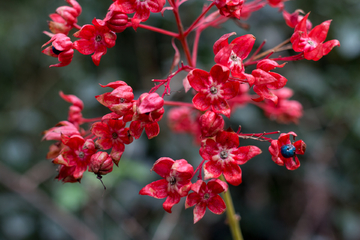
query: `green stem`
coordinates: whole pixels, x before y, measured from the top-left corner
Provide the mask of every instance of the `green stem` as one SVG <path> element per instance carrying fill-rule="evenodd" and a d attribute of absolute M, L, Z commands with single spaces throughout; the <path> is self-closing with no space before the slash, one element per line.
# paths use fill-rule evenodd
<path fill-rule="evenodd" d="M 243 238 L 240 227 L 239 222 L 239 220 L 236 214 L 230 192 L 229 188 L 227 191 L 223 193 L 223 197 L 226 205 L 226 212 L 228 221 L 230 228 L 232 234 L 233 240 L 243 240 Z M 225 182 L 227 180 L 225 180 L 223 175 L 221 175 L 219 179 Z"/>

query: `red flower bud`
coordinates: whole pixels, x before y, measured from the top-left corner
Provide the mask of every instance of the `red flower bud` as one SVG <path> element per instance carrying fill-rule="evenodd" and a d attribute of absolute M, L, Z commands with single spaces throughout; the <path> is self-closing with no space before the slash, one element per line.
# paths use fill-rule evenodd
<path fill-rule="evenodd" d="M 200 116 L 199 121 L 200 128 L 202 137 L 206 138 L 209 137 L 216 135 L 219 131 L 223 129 L 224 125 L 224 121 L 222 117 L 218 114 L 214 112 L 210 111 L 208 111 L 203 114 L 203 115 Z"/>
<path fill-rule="evenodd" d="M 112 159 L 108 154 L 107 152 L 97 152 L 96 154 L 92 155 L 90 162 L 89 169 L 90 172 L 94 172 L 95 174 L 104 175 L 111 172 L 113 169 L 113 163 Z"/>
<path fill-rule="evenodd" d="M 103 21 L 106 22 L 106 26 L 111 30 L 117 33 L 119 33 L 125 30 L 127 26 L 126 26 L 128 22 L 128 17 L 125 13 L 121 12 L 115 11 L 110 10 Z"/>

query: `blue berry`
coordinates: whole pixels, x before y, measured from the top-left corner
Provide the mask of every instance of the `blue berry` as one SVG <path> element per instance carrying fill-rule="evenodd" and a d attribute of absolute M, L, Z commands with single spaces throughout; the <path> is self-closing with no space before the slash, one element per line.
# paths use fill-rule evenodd
<path fill-rule="evenodd" d="M 295 146 L 291 144 L 288 144 L 281 147 L 281 153 L 284 158 L 289 158 L 294 156 L 295 154 L 295 150 L 296 150 Z"/>
<path fill-rule="evenodd" d="M 57 50 L 53 45 L 52 48 L 53 53 L 57 55 L 61 53 L 62 51 Z"/>

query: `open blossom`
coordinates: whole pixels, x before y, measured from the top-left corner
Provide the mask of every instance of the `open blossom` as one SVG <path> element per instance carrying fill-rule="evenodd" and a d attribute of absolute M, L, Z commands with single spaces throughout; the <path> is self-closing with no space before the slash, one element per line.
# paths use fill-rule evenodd
<path fill-rule="evenodd" d="M 139 191 L 139 195 L 147 195 L 158 199 L 167 198 L 163 204 L 163 209 L 171 214 L 171 209 L 173 205 L 178 204 L 181 198 L 187 196 L 192 184 L 191 179 L 193 175 L 193 167 L 189 164 L 184 159 L 176 160 L 166 157 L 162 157 L 155 162 L 152 168 L 153 171 L 160 175 L 163 179 L 155 181 L 147 185 Z"/>
<path fill-rule="evenodd" d="M 134 28 L 136 29 L 140 22 L 144 22 L 145 21 L 149 18 L 150 14 L 150 12 L 156 13 L 161 12 L 166 2 L 165 0 L 117 0 L 110 6 L 109 10 L 113 10 L 121 12 L 128 14 L 135 13 L 131 20 Z"/>
<path fill-rule="evenodd" d="M 294 139 L 297 135 L 293 132 L 286 133 L 288 134 L 283 133 L 279 136 L 278 140 L 275 140 L 271 141 L 271 145 L 269 148 L 269 152 L 270 152 L 272 156 L 272 160 L 277 164 L 281 166 L 285 165 L 288 170 L 293 170 L 297 169 L 300 165 L 300 163 L 297 156 L 298 154 L 302 155 L 304 154 L 306 149 L 306 145 L 304 141 L 300 140 L 299 140 L 295 142 L 291 142 L 290 138 L 290 134 L 294 136 Z"/>
<path fill-rule="evenodd" d="M 194 223 L 198 222 L 205 214 L 207 208 L 212 212 L 216 214 L 222 214 L 226 210 L 226 206 L 224 200 L 218 195 L 222 192 L 226 192 L 229 186 L 224 182 L 218 179 L 214 179 L 206 183 L 200 179 L 196 183 L 192 184 L 191 189 L 193 192 L 187 196 L 185 204 L 185 208 L 191 207 L 195 205 L 195 207 L 193 211 L 194 215 Z"/>
<path fill-rule="evenodd" d="M 240 167 L 237 165 L 245 164 L 249 160 L 255 156 L 261 153 L 261 151 L 258 147 L 254 146 L 247 146 L 239 147 L 239 138 L 235 132 L 221 131 L 216 136 L 215 140 L 211 138 L 207 139 L 205 143 L 200 150 L 200 154 L 205 160 L 209 160 L 204 165 L 204 174 L 205 180 L 213 178 L 218 178 L 222 174 L 223 174 L 227 182 L 235 186 L 239 185 L 242 181 L 242 173 Z"/>
<path fill-rule="evenodd" d="M 95 65 L 99 66 L 101 57 L 107 52 L 107 48 L 112 48 L 115 44 L 116 38 L 116 34 L 107 27 L 100 24 L 97 19 L 93 19 L 92 24 L 94 25 L 88 24 L 84 25 L 81 29 L 74 34 L 74 36 L 81 39 L 74 42 L 74 48 L 84 55 L 88 55 L 93 54 L 91 57 Z"/>
<path fill-rule="evenodd" d="M 233 32 L 232 33 L 226 34 L 219 38 L 214 44 L 213 49 L 215 55 L 214 59 L 216 63 L 220 64 L 229 68 L 231 72 L 232 76 L 242 79 L 246 78 L 244 75 L 245 69 L 243 63 L 243 59 L 247 58 L 252 49 L 255 42 L 255 38 L 252 34 L 247 34 L 236 38 L 232 40 L 230 44 L 228 42 L 228 38 L 237 33 Z"/>
<path fill-rule="evenodd" d="M 245 1 L 243 0 L 214 0 L 214 2 L 216 6 L 219 10 L 220 14 L 226 17 L 233 17 L 239 19 L 240 19 L 242 7 Z"/>
<path fill-rule="evenodd" d="M 73 44 L 69 37 L 62 33 L 58 33 L 54 35 L 52 35 L 51 39 L 42 46 L 43 47 L 51 43 L 51 45 L 50 45 L 43 50 L 42 49 L 42 53 L 46 54 L 46 55 L 58 58 L 59 62 L 59 63 L 52 65 L 49 66 L 52 67 L 61 67 L 66 66 L 70 64 L 72 60 L 74 51 L 73 48 Z M 47 35 L 51 35 L 50 33 Z"/>
<path fill-rule="evenodd" d="M 252 71 L 251 75 L 247 74 L 248 80 L 250 86 L 254 85 L 253 88 L 254 92 L 260 96 L 252 100 L 257 101 L 261 101 L 265 99 L 268 99 L 272 101 L 277 105 L 278 97 L 270 90 L 280 89 L 286 85 L 287 79 L 281 75 L 277 73 L 271 72 L 270 71 L 277 67 L 284 67 L 285 63 L 280 65 L 276 62 L 272 60 L 268 59 L 264 59 L 259 62 L 258 63 L 255 70 Z"/>
<path fill-rule="evenodd" d="M 195 69 L 190 72 L 187 77 L 191 86 L 198 92 L 194 97 L 192 101 L 195 107 L 196 108 L 202 111 L 206 111 L 207 109 L 211 108 L 211 110 L 217 113 L 223 114 L 228 117 L 230 117 L 230 108 L 228 103 L 226 100 L 233 98 L 238 94 L 240 82 L 236 81 L 230 81 L 229 78 L 230 71 L 227 67 L 217 64 L 211 68 L 210 73 L 200 69 Z"/>
<path fill-rule="evenodd" d="M 111 119 L 101 122 L 97 122 L 92 125 L 91 132 L 96 136 L 100 138 L 95 142 L 101 149 L 106 150 L 112 148 L 110 155 L 117 166 L 125 149 L 125 144 L 129 144 L 133 141 L 133 137 L 129 133 L 129 128 L 125 128 L 125 123 L 121 120 L 116 120 Z"/>
<path fill-rule="evenodd" d="M 62 180 L 64 182 L 75 182 L 80 181 L 84 173 L 87 169 L 90 163 L 91 156 L 96 153 L 95 145 L 92 139 L 88 139 L 86 140 L 79 135 L 73 135 L 70 137 L 63 135 L 61 140 L 65 147 L 61 151 L 60 155 L 53 160 L 53 163 L 61 165 L 59 168 L 59 173 L 57 177 L 58 180 Z"/>
<path fill-rule="evenodd" d="M 292 44 L 294 51 L 299 52 L 303 52 L 305 59 L 317 61 L 323 57 L 321 56 L 327 55 L 331 51 L 334 46 L 340 46 L 340 42 L 337 40 L 331 40 L 324 42 L 328 33 L 330 26 L 331 20 L 326 21 L 316 26 L 309 32 L 307 28 L 307 21 L 309 13 L 304 16 L 304 17 L 296 26 L 293 34 L 290 40 Z"/>

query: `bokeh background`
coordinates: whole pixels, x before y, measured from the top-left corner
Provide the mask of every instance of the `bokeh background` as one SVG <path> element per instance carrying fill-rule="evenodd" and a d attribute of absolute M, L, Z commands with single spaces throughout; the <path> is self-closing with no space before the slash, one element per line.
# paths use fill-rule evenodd
<path fill-rule="evenodd" d="M 41 132 L 66 119 L 69 105 L 59 97 L 58 91 L 76 95 L 85 102 L 84 116 L 88 118 L 101 116 L 109 111 L 95 100 L 94 96 L 106 91 L 98 85 L 117 80 L 128 81 L 137 95 L 150 89 L 153 78 L 164 78 L 169 70 L 174 52 L 170 44 L 170 38 L 139 28 L 136 34 L 131 28 L 118 35 L 117 43 L 101 60 L 100 66 L 96 67 L 89 56 L 84 56 L 76 52 L 72 64 L 63 68 L 47 68 L 57 60 L 41 53 L 41 45 L 49 39 L 41 32 L 47 29 L 48 14 L 53 13 L 58 6 L 65 5 L 64 1 L 19 0 L 15 1 L 1 1 L 0 6 L 0 239 L 8 240 L 117 239 L 187 239 L 191 240 L 232 239 L 224 215 L 218 216 L 208 212 L 198 224 L 193 224 L 192 209 L 184 210 L 183 201 L 173 208 L 173 214 L 167 214 L 162 208 L 163 201 L 138 195 L 139 190 L 148 183 L 157 179 L 157 175 L 148 170 L 159 157 L 166 156 L 176 159 L 184 158 L 196 165 L 201 161 L 198 150 L 190 136 L 172 134 L 166 126 L 166 117 L 161 122 L 161 134 L 156 138 L 148 141 L 144 135 L 127 147 L 118 168 L 102 179 L 107 188 L 106 192 L 94 174 L 86 173 L 81 184 L 64 184 L 55 180 L 56 167 L 45 158 L 50 142 L 41 142 Z M 278 71 L 288 79 L 288 86 L 295 90 L 294 99 L 300 101 L 304 108 L 304 115 L 298 124 L 281 125 L 266 118 L 261 110 L 253 106 L 239 108 L 227 125 L 234 127 L 241 125 L 244 132 L 258 132 L 279 130 L 283 132 L 295 131 L 308 145 L 306 155 L 300 157 L 301 167 L 295 171 L 290 171 L 273 163 L 267 150 L 268 144 L 242 139 L 241 145 L 257 144 L 264 152 L 242 166 L 244 182 L 239 186 L 230 188 L 236 210 L 240 215 L 244 239 L 259 240 L 305 239 L 324 240 L 342 239 L 349 240 L 360 239 L 360 70 L 360 57 L 360 3 L 356 0 L 331 1 L 323 0 L 287 1 L 285 9 L 290 12 L 300 8 L 309 13 L 314 26 L 326 20 L 333 19 L 327 40 L 338 39 L 342 45 L 317 62 L 309 61 L 291 62 Z M 257 37 L 257 46 L 266 38 L 267 42 L 264 49 L 269 49 L 291 36 L 292 32 L 276 9 L 266 7 L 249 18 L 250 30 L 243 30 L 231 20 L 218 29 L 208 29 L 202 33 L 199 48 L 198 67 L 209 70 L 213 63 L 212 44 L 223 34 L 234 31 L 240 35 L 251 33 Z M 79 0 L 84 12 L 79 18 L 79 24 L 90 23 L 94 17 L 103 18 L 111 1 Z M 184 23 L 187 27 L 200 11 L 204 1 L 190 1 L 182 6 Z M 159 14 L 152 14 L 147 24 L 176 31 L 171 12 L 165 12 L 164 18 Z M 184 99 L 179 83 L 185 75 L 180 75 L 175 81 L 174 94 L 169 99 Z"/>

